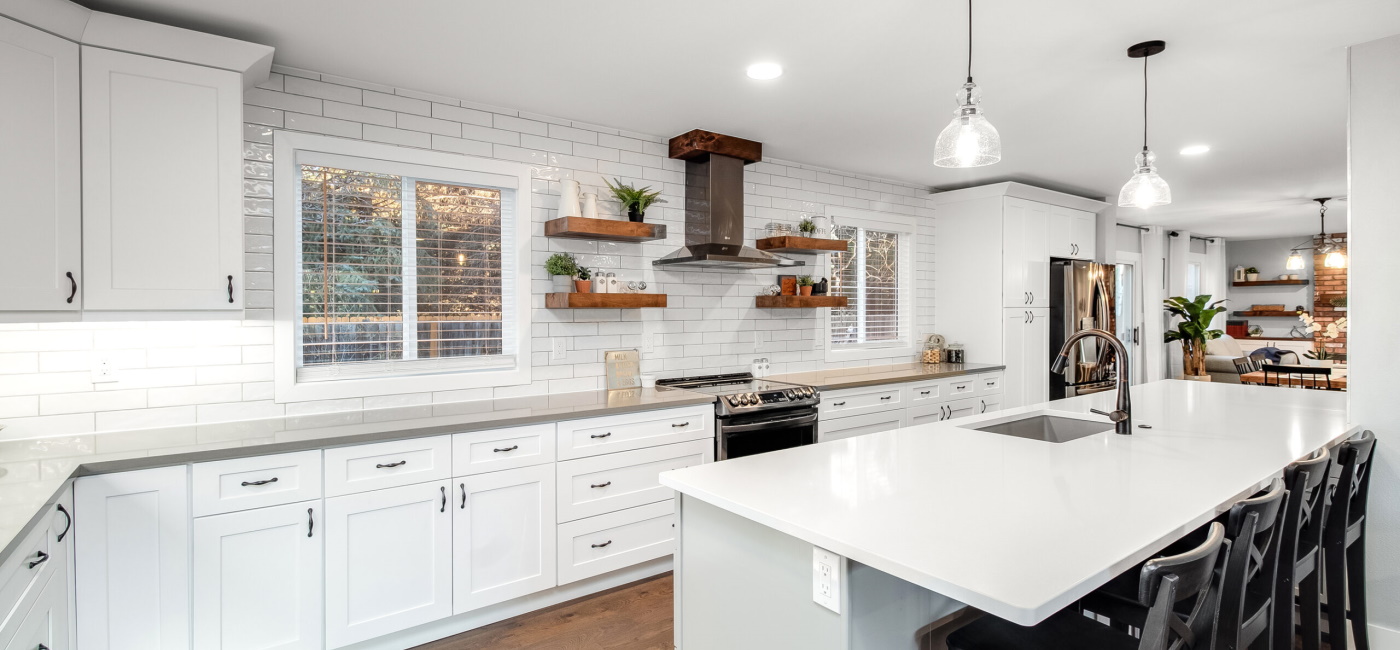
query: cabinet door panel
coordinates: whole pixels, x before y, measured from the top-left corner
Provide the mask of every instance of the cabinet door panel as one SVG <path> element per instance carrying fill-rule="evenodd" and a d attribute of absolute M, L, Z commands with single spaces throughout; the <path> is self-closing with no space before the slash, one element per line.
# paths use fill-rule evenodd
<path fill-rule="evenodd" d="M 86 310 L 225 310 L 242 309 L 241 76 L 232 72 L 84 46 L 82 53 L 83 228 Z"/>
<path fill-rule="evenodd" d="M 1024 361 L 1026 336 L 1025 331 L 1029 326 L 1030 309 L 1006 309 L 1003 321 L 1003 359 L 1005 367 L 1003 374 L 1004 406 L 1011 408 L 1025 405 L 1025 393 L 1026 369 Z"/>
<path fill-rule="evenodd" d="M 1049 398 L 1049 372 L 1051 352 L 1049 348 L 1049 309 L 1040 308 L 1031 310 L 1031 319 L 1024 332 L 1024 350 L 1023 357 L 1026 371 L 1024 404 L 1032 404 L 1046 402 Z"/>
<path fill-rule="evenodd" d="M 313 522 L 323 515 L 319 500 L 198 518 L 194 523 L 193 599 L 195 648 L 213 650 L 314 650 L 322 647 L 322 537 Z"/>
<path fill-rule="evenodd" d="M 820 443 L 896 429 L 904 426 L 905 409 L 893 409 L 880 413 L 874 413 L 841 418 L 820 420 L 818 426 L 818 442 Z"/>
<path fill-rule="evenodd" d="M 0 242 L 6 243 L 0 263 L 0 310 L 78 310 L 82 300 L 73 294 L 74 283 L 81 281 L 81 184 L 79 96 L 79 45 L 0 17 L 0 115 L 0 196 L 5 196 L 5 207 L 0 212 Z"/>
<path fill-rule="evenodd" d="M 1028 214 L 1023 231 L 1024 241 L 1022 251 L 1025 255 L 1023 263 L 1026 267 L 1026 289 L 1031 295 L 1030 307 L 1048 307 L 1049 301 L 1049 205 L 1031 202 L 1028 208 Z"/>
<path fill-rule="evenodd" d="M 1003 240 L 1002 244 L 1003 284 L 1003 305 L 1008 308 L 1028 306 L 1030 298 L 1027 286 L 1026 244 L 1024 232 L 1030 219 L 1029 210 L 1030 202 L 1021 199 L 1007 198 L 1003 200 Z"/>
<path fill-rule="evenodd" d="M 448 481 L 441 481 L 385 489 L 326 499 L 326 646 L 333 649 L 442 618 L 452 614 L 451 514 L 448 510 Z"/>
<path fill-rule="evenodd" d="M 1083 211 L 1075 211 L 1070 224 L 1073 242 L 1076 248 L 1076 257 L 1085 260 L 1094 260 L 1096 255 L 1097 231 L 1097 218 L 1094 213 Z"/>
<path fill-rule="evenodd" d="M 189 646 L 189 507 L 187 469 L 182 466 L 78 478 L 75 489 L 74 535 L 77 567 L 76 593 L 79 616 L 77 646 L 87 650 L 183 650 Z"/>
<path fill-rule="evenodd" d="M 1049 252 L 1050 257 L 1065 258 L 1076 258 L 1074 244 L 1074 239 L 1072 221 L 1076 211 L 1058 206 L 1051 206 L 1048 218 Z"/>
<path fill-rule="evenodd" d="M 66 570 L 52 575 L 34 602 L 33 606 L 18 625 L 15 634 L 5 646 L 5 650 L 35 650 L 39 648 L 47 648 L 51 650 L 69 650 L 72 646 L 69 638 L 71 613 L 69 607 Z"/>
<path fill-rule="evenodd" d="M 453 512 L 453 534 L 454 612 L 461 613 L 552 587 L 556 585 L 555 516 L 555 478 L 553 465 L 542 465 L 477 475 L 456 479 L 457 487 Z"/>

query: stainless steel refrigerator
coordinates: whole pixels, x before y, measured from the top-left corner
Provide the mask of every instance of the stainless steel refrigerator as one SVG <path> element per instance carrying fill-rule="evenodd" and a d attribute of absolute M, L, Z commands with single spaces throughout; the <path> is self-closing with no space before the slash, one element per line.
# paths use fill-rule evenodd
<path fill-rule="evenodd" d="M 1049 346 L 1052 359 L 1059 351 L 1068 337 L 1076 331 L 1087 329 L 1101 329 L 1111 333 L 1115 332 L 1115 270 L 1113 265 L 1080 261 L 1053 259 L 1050 268 L 1050 291 Z M 1112 349 L 1099 338 L 1087 338 L 1078 343 L 1064 374 L 1050 374 L 1049 397 L 1054 400 L 1114 389 L 1118 364 Z"/>

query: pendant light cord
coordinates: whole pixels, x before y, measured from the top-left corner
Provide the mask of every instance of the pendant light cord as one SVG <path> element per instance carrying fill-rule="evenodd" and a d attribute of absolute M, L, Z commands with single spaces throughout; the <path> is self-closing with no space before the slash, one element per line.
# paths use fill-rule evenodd
<path fill-rule="evenodd" d="M 973 39 L 973 33 L 972 0 L 968 0 L 968 56 L 967 83 L 973 82 L 972 69 Z"/>
<path fill-rule="evenodd" d="M 1143 132 L 1144 144 L 1143 148 L 1144 152 L 1148 151 L 1148 80 L 1147 63 L 1150 55 L 1143 56 L 1144 65 L 1143 78 L 1144 76 L 1143 111 Z"/>

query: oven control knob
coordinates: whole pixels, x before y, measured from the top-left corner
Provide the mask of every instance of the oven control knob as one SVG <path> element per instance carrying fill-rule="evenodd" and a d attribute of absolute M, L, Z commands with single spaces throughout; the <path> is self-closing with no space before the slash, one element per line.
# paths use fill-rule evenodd
<path fill-rule="evenodd" d="M 755 393 L 749 393 L 747 396 L 748 404 L 752 405 L 756 405 L 760 403 L 759 396 Z"/>
<path fill-rule="evenodd" d="M 726 398 L 728 403 L 732 406 L 737 406 L 739 402 L 738 397 L 731 395 Z"/>

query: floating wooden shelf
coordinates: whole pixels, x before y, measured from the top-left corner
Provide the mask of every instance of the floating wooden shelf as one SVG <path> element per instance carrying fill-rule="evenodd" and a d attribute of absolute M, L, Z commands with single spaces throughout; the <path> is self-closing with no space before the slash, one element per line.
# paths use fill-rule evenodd
<path fill-rule="evenodd" d="M 760 308 L 828 308 L 845 307 L 849 304 L 846 296 L 801 296 L 779 295 L 777 296 L 756 296 L 756 306 Z"/>
<path fill-rule="evenodd" d="M 611 309 L 665 308 L 667 304 L 667 295 L 638 293 L 634 294 L 566 293 L 548 293 L 546 297 L 546 307 L 552 309 Z"/>
<path fill-rule="evenodd" d="M 1243 317 L 1281 317 L 1296 318 L 1300 313 L 1296 311 L 1235 311 L 1232 316 Z"/>
<path fill-rule="evenodd" d="M 1288 337 L 1252 336 L 1248 336 L 1246 337 L 1234 337 L 1238 340 L 1263 340 L 1286 341 L 1305 341 L 1310 342 L 1314 340 L 1313 338 Z"/>
<path fill-rule="evenodd" d="M 666 238 L 667 230 L 665 225 L 637 222 L 602 219 L 591 219 L 579 217 L 564 217 L 545 222 L 545 236 L 550 237 L 635 242 L 659 240 Z"/>
<path fill-rule="evenodd" d="M 1262 286 L 1304 286 L 1309 284 L 1309 280 L 1301 279 L 1297 280 L 1278 280 L 1244 281 L 1232 282 L 1232 286 L 1239 287 Z"/>
<path fill-rule="evenodd" d="M 836 239 L 825 239 L 796 236 L 779 236 L 756 240 L 756 247 L 760 250 L 775 252 L 824 253 L 831 252 L 844 252 L 848 250 L 849 241 Z"/>

